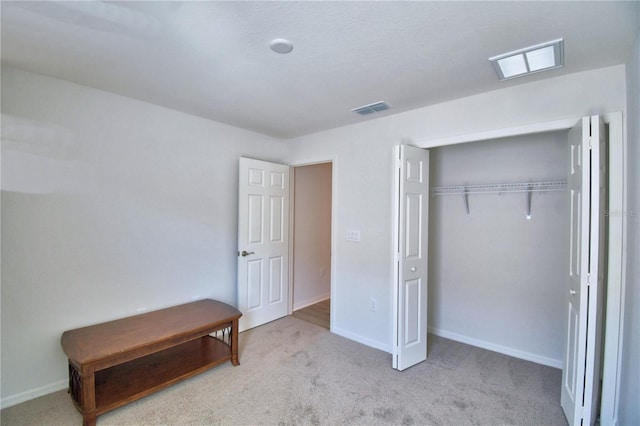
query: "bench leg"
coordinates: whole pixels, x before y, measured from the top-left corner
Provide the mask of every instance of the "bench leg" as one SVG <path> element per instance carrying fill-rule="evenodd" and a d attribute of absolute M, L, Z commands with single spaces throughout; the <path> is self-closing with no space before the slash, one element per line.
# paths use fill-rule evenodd
<path fill-rule="evenodd" d="M 98 417 L 94 414 L 85 414 L 83 417 L 83 426 L 96 426 L 97 418 Z"/>
<path fill-rule="evenodd" d="M 232 365 L 237 366 L 239 365 L 238 348 L 238 329 L 239 321 L 240 320 L 236 319 L 232 321 L 231 340 L 231 356 L 232 354 L 231 361 Z"/>
<path fill-rule="evenodd" d="M 94 371 L 90 368 L 77 367 L 69 360 L 69 388 L 68 392 L 72 399 L 76 408 L 80 411 L 83 416 L 83 425 L 88 426 L 95 426 L 97 417 L 95 413 L 96 409 L 95 392 L 95 378 Z"/>
<path fill-rule="evenodd" d="M 97 421 L 96 410 L 95 387 L 95 375 L 93 369 L 89 371 L 84 371 L 82 375 L 82 402 L 83 426 L 95 426 Z"/>

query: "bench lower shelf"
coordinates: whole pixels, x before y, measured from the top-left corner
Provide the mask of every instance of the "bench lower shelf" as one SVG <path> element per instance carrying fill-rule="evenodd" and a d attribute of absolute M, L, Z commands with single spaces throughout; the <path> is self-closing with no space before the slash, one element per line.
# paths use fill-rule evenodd
<path fill-rule="evenodd" d="M 206 336 L 162 351 L 96 372 L 95 379 L 96 416 L 138 399 L 225 362 L 231 359 L 231 350 L 227 344 L 213 337 Z"/>

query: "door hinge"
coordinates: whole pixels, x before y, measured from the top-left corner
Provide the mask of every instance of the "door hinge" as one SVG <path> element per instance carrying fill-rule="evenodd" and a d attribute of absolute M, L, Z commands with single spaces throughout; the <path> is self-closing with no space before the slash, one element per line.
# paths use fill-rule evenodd
<path fill-rule="evenodd" d="M 401 171 L 402 167 L 402 159 L 398 158 L 396 158 L 395 161 L 395 167 L 397 171 Z"/>
<path fill-rule="evenodd" d="M 589 150 L 592 150 L 592 140 L 593 140 L 591 136 L 588 139 L 588 146 Z"/>
<path fill-rule="evenodd" d="M 590 286 L 591 284 L 591 279 L 590 281 L 591 275 L 592 274 L 587 274 L 586 279 L 587 286 Z"/>

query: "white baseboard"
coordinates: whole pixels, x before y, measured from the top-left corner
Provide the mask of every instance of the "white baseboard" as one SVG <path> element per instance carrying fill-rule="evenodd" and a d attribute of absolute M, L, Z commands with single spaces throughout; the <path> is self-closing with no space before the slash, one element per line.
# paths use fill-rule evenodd
<path fill-rule="evenodd" d="M 555 368 L 562 369 L 562 360 L 550 358 L 504 346 L 466 336 L 435 328 L 429 327 L 428 331 L 433 334 L 438 336 L 463 343 L 489 350 L 495 352 Z M 388 353 L 392 353 L 392 347 L 390 345 L 364 337 L 342 329 L 336 328 L 331 330 L 333 333 L 373 348 L 384 351 Z"/>
<path fill-rule="evenodd" d="M 317 303 L 321 302 L 325 300 L 330 299 L 330 293 L 326 293 L 316 297 L 302 301 L 297 302 L 293 304 L 293 311 L 299 310 Z"/>
<path fill-rule="evenodd" d="M 554 359 L 527 352 L 481 340 L 462 335 L 437 328 L 429 327 L 428 331 L 433 334 L 441 337 L 467 344 L 485 349 L 510 356 L 555 368 L 562 369 L 563 365 L 562 360 Z"/>
<path fill-rule="evenodd" d="M 391 353 L 392 351 L 391 345 L 385 344 L 381 342 L 370 339 L 350 332 L 345 330 L 334 327 L 331 331 L 333 333 L 354 341 L 376 349 L 384 351 L 384 352 Z"/>
<path fill-rule="evenodd" d="M 2 409 L 10 407 L 45 395 L 62 390 L 67 389 L 69 383 L 67 378 L 59 381 L 40 387 L 3 398 L 0 402 L 0 406 Z"/>

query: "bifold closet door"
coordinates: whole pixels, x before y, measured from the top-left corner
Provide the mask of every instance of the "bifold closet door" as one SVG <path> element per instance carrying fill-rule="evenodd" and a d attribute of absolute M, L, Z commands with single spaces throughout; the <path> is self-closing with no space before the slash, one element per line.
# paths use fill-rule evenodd
<path fill-rule="evenodd" d="M 429 187 L 429 151 L 405 145 L 400 145 L 395 148 L 394 187 L 394 287 L 393 368 L 403 370 L 427 359 L 427 288 L 428 266 L 427 260 Z"/>
<path fill-rule="evenodd" d="M 595 425 L 600 398 L 600 358 L 604 277 L 604 214 L 606 195 L 606 138 L 605 127 L 599 116 L 583 118 L 569 133 L 569 178 L 568 182 L 571 214 L 570 225 L 570 256 L 567 294 L 566 339 L 562 379 L 561 404 L 570 425 Z"/>

